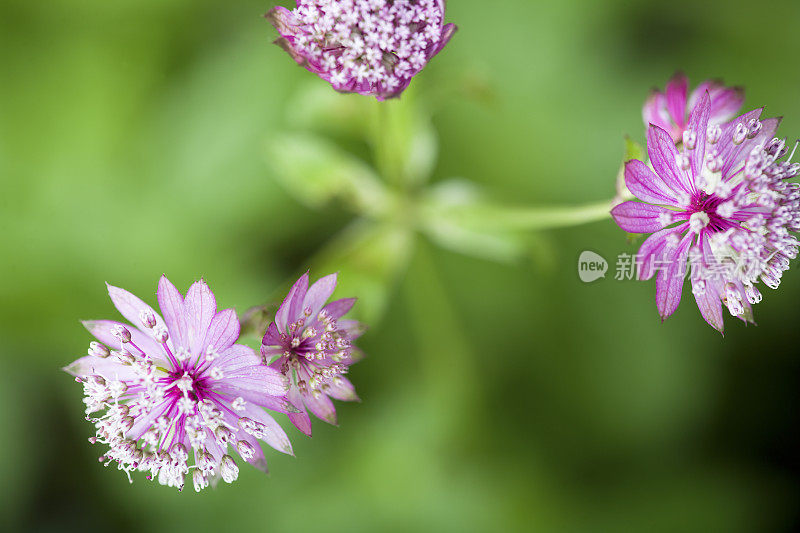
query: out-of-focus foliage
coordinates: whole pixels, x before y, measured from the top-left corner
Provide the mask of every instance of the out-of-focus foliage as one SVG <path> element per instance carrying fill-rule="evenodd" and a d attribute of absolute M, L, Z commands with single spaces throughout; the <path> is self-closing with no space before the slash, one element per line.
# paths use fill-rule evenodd
<path fill-rule="evenodd" d="M 659 4 L 647 1 L 557 2 L 451 0 L 447 17 L 461 27 L 451 43 L 420 75 L 402 101 L 388 103 L 392 132 L 417 131 L 412 142 L 389 150 L 399 133 L 373 144 L 379 109 L 375 103 L 318 90 L 322 85 L 269 42 L 275 37 L 261 16 L 273 3 L 200 0 L 4 0 L 0 5 L 0 459 L 0 529 L 65 531 L 288 530 L 371 531 L 767 531 L 796 529 L 799 468 L 797 327 L 800 278 L 794 270 L 755 308 L 757 328 L 732 323 L 723 340 L 705 324 L 688 300 L 663 326 L 658 321 L 651 284 L 604 279 L 584 286 L 574 271 L 579 252 L 590 249 L 608 258 L 636 251 L 610 220 L 541 236 L 503 229 L 484 242 L 483 226 L 456 216 L 460 205 L 585 205 L 612 197 L 625 135 L 642 144 L 641 106 L 651 85 L 663 85 L 676 68 L 684 69 L 695 82 L 714 75 L 747 87 L 747 105 L 785 116 L 780 132 L 800 137 L 800 71 L 793 69 L 800 4 L 782 0 L 761 10 L 742 0 Z M 76 383 L 58 369 L 84 353 L 90 339 L 77 320 L 115 316 L 102 282 L 117 283 L 154 303 L 157 277 L 164 272 L 180 287 L 204 275 L 221 303 L 244 310 L 277 299 L 298 271 L 312 267 L 312 276 L 340 270 L 339 296 L 358 296 L 362 316 L 378 316 L 360 343 L 367 355 L 350 373 L 363 403 L 338 405 L 340 428 L 315 423 L 313 440 L 292 431 L 296 459 L 268 452 L 271 476 L 243 468 L 238 483 L 199 495 L 167 489 L 98 465 Z M 343 189 L 290 189 L 265 155 L 265 143 L 300 137 L 340 149 L 363 170 L 336 179 Z M 407 226 L 362 216 L 341 200 L 350 179 L 370 180 L 369 173 L 394 176 L 375 189 L 396 200 L 400 185 L 422 196 Z M 423 113 L 412 120 L 391 113 L 411 103 Z M 428 215 L 441 223 L 438 231 L 419 229 Z M 517 260 L 533 252 L 536 262 Z"/>

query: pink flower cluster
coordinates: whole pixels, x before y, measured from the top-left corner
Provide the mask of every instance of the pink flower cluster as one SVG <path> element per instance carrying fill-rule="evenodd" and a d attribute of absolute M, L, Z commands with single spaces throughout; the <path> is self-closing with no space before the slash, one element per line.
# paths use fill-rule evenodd
<path fill-rule="evenodd" d="M 445 0 L 298 0 L 295 10 L 275 6 L 266 16 L 282 36 L 277 41 L 298 63 L 327 81 L 338 91 L 373 96 L 380 100 L 397 96 L 407 88 L 412 78 L 422 70 L 431 58 L 440 52 L 450 39 L 456 28 L 453 24 L 444 24 Z"/>

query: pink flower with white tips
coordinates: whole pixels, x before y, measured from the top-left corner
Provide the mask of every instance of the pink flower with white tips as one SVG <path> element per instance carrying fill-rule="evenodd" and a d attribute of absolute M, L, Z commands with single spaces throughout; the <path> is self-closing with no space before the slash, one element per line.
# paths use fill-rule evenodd
<path fill-rule="evenodd" d="M 643 109 L 643 118 L 646 126 L 653 125 L 660 127 L 669 133 L 675 143 L 682 142 L 684 132 L 687 128 L 689 111 L 694 108 L 701 96 L 708 92 L 710 97 L 710 104 L 709 123 L 713 125 L 721 124 L 732 119 L 741 108 L 744 102 L 744 89 L 737 87 L 727 87 L 717 81 L 703 81 L 687 98 L 688 88 L 688 79 L 683 73 L 677 73 L 667 84 L 665 91 L 653 90 Z"/>
<path fill-rule="evenodd" d="M 337 424 L 335 408 L 330 398 L 347 401 L 359 400 L 352 384 L 344 376 L 350 366 L 360 358 L 361 354 L 351 343 L 363 333 L 364 327 L 356 321 L 341 319 L 355 304 L 355 298 L 340 299 L 326 304 L 337 284 L 337 274 L 332 274 L 322 278 L 309 287 L 309 276 L 307 272 L 292 287 L 276 314 L 275 321 L 269 324 L 262 342 L 261 352 L 266 362 L 286 376 L 289 381 L 288 399 L 300 412 L 287 415 L 293 424 L 307 435 L 311 436 L 311 422 L 306 407 L 319 418 L 331 424 Z"/>
<path fill-rule="evenodd" d="M 445 0 L 297 0 L 295 9 L 291 11 L 281 6 L 271 9 L 266 16 L 282 36 L 275 42 L 286 50 L 297 63 L 329 82 L 337 91 L 375 96 L 379 101 L 398 96 L 407 88 L 411 81 L 448 42 L 457 28 L 452 24 L 444 24 Z"/>
<path fill-rule="evenodd" d="M 189 474 L 198 492 L 220 478 L 229 483 L 238 477 L 238 465 L 230 454 L 234 450 L 241 459 L 266 472 L 266 462 L 259 440 L 284 453 L 292 454 L 291 444 L 283 430 L 264 408 L 286 413 L 297 411 L 287 400 L 288 382 L 285 376 L 261 363 L 261 358 L 250 348 L 237 343 L 241 327 L 233 309 L 218 311 L 214 294 L 202 279 L 190 287 L 185 297 L 163 276 L 158 285 L 157 296 L 162 316 L 130 292 L 108 285 L 111 301 L 130 324 L 106 320 L 83 322 L 98 341 L 91 343 L 88 355 L 75 361 L 65 369 L 84 385 L 87 420 L 93 422 L 97 430 L 90 442 L 108 447 L 100 459 L 108 465 L 113 462 L 130 477 L 136 471 L 149 472 L 148 479 L 157 478 L 161 484 L 182 489 Z"/>
<path fill-rule="evenodd" d="M 793 233 L 800 231 L 800 184 L 786 181 L 800 174 L 800 164 L 791 162 L 784 140 L 773 137 L 780 121 L 775 118 L 760 120 L 761 109 L 754 110 L 720 126 L 711 122 L 712 106 L 710 94 L 705 91 L 691 111 L 681 146 L 677 147 L 667 131 L 655 125 L 648 129 L 647 146 L 651 167 L 639 160 L 630 160 L 625 167 L 625 184 L 638 201 L 627 201 L 615 207 L 610 213 L 623 230 L 633 233 L 652 233 L 640 247 L 638 261 L 638 279 L 649 279 L 656 274 L 656 304 L 662 320 L 670 316 L 680 303 L 685 277 L 689 273 L 693 293 L 702 316 L 714 328 L 723 333 L 723 303 L 733 316 L 752 323 L 752 305 L 761 301 L 762 296 L 756 285 L 760 282 L 774 290 L 778 287 L 782 274 L 797 255 L 800 242 Z"/>

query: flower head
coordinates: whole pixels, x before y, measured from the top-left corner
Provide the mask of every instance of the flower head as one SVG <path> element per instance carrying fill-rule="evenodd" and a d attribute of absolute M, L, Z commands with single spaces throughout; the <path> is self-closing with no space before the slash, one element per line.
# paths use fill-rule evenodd
<path fill-rule="evenodd" d="M 732 119 L 740 109 L 744 102 L 744 90 L 738 87 L 730 88 L 717 81 L 703 81 L 689 96 L 687 102 L 688 80 L 682 73 L 677 73 L 667 84 L 665 92 L 654 89 L 643 107 L 643 117 L 646 126 L 655 125 L 667 131 L 671 136 L 674 142 L 681 142 L 687 126 L 688 112 L 693 109 L 702 95 L 708 92 L 711 102 L 710 106 L 709 123 L 713 125 L 723 123 Z"/>
<path fill-rule="evenodd" d="M 657 270 L 656 301 L 662 320 L 671 315 L 678 306 L 688 265 L 694 297 L 705 320 L 718 331 L 723 332 L 722 303 L 734 316 L 752 322 L 751 306 L 762 299 L 756 284 L 760 282 L 773 289 L 777 288 L 782 274 L 797 255 L 799 242 L 792 233 L 800 231 L 800 185 L 785 181 L 800 173 L 800 164 L 783 159 L 787 152 L 784 141 L 773 137 L 780 119 L 760 119 L 761 109 L 754 110 L 720 126 L 711 122 L 711 95 L 705 91 L 691 111 L 681 148 L 677 148 L 668 132 L 657 126 L 650 126 L 647 136 L 647 147 L 652 169 L 640 160 L 630 160 L 625 167 L 626 186 L 640 201 L 623 202 L 611 211 L 620 228 L 633 233 L 652 233 L 640 247 L 638 275 L 639 279 L 650 279 Z"/>
<path fill-rule="evenodd" d="M 447 43 L 456 29 L 453 24 L 444 24 L 445 0 L 297 0 L 295 9 L 291 11 L 281 6 L 270 9 L 267 17 L 282 36 L 275 42 L 290 54 L 298 63 L 330 83 L 337 91 L 375 96 L 379 100 L 399 96 L 408 86 L 411 80 Z"/>
<path fill-rule="evenodd" d="M 344 376 L 350 366 L 360 358 L 360 354 L 351 343 L 363 333 L 363 325 L 353 320 L 341 319 L 355 304 L 355 298 L 340 299 L 326 304 L 337 284 L 337 274 L 332 274 L 321 278 L 309 288 L 309 277 L 307 272 L 294 284 L 276 314 L 275 321 L 269 324 L 262 342 L 261 354 L 271 367 L 281 372 L 289 381 L 288 399 L 301 412 L 288 414 L 293 424 L 307 435 L 311 435 L 311 423 L 306 407 L 319 418 L 336 425 L 336 412 L 331 398 L 347 401 L 357 400 L 354 387 Z"/>
<path fill-rule="evenodd" d="M 262 440 L 279 451 L 292 454 L 291 446 L 285 432 L 263 408 L 284 412 L 296 411 L 286 400 L 287 379 L 278 372 L 262 364 L 260 358 L 251 348 L 238 344 L 240 326 L 235 311 L 230 309 L 217 312 L 215 296 L 203 280 L 190 286 L 186 298 L 163 276 L 158 285 L 157 297 L 163 317 L 134 295 L 118 287 L 108 286 L 111 301 L 130 324 L 104 320 L 84 322 L 98 342 L 91 342 L 88 354 L 64 369 L 84 385 L 87 420 L 92 421 L 98 431 L 89 441 L 109 447 L 100 460 L 108 464 L 115 462 L 128 476 L 135 471 L 148 472 L 162 484 L 182 489 L 189 473 L 195 489 L 199 491 L 220 477 L 230 483 L 238 476 L 238 466 L 230 454 L 232 449 L 245 461 L 266 472 L 266 461 L 258 441 Z"/>

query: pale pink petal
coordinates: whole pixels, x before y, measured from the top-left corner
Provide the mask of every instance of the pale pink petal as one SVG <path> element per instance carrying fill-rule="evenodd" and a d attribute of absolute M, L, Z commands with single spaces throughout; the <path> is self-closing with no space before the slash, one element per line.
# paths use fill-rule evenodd
<path fill-rule="evenodd" d="M 356 393 L 353 385 L 350 381 L 343 377 L 339 377 L 339 378 L 332 380 L 329 385 L 330 388 L 325 392 L 333 398 L 342 401 L 360 401 Z"/>
<path fill-rule="evenodd" d="M 317 398 L 310 392 L 302 395 L 306 406 L 316 417 L 333 425 L 337 425 L 337 420 L 335 408 L 332 401 L 324 394 L 320 394 Z"/>
<path fill-rule="evenodd" d="M 193 355 L 197 355 L 200 351 L 204 343 L 210 325 L 217 312 L 215 296 L 205 281 L 201 279 L 190 286 L 184 301 L 184 309 L 187 317 L 189 350 Z"/>
<path fill-rule="evenodd" d="M 126 328 L 131 333 L 131 340 L 134 345 L 151 357 L 162 362 L 165 358 L 165 354 L 162 347 L 156 341 L 143 331 L 135 327 L 119 322 L 107 320 L 96 320 L 94 321 L 83 321 L 82 323 L 91 334 L 98 340 L 110 348 L 116 350 L 122 350 L 122 343 L 114 336 L 113 332 L 114 328 L 121 326 Z M 139 355 L 135 348 L 131 346 L 130 349 L 135 355 Z"/>
<path fill-rule="evenodd" d="M 124 365 L 116 362 L 113 356 L 106 358 L 101 358 L 87 355 L 71 363 L 62 369 L 73 376 L 84 378 L 93 375 L 98 375 L 103 377 L 108 380 L 112 379 L 123 381 L 130 381 L 138 378 L 139 376 L 130 365 Z"/>
<path fill-rule="evenodd" d="M 113 303 L 122 316 L 126 318 L 131 324 L 137 327 L 143 327 L 141 316 L 141 312 L 151 313 L 155 317 L 156 327 L 166 327 L 163 319 L 154 309 L 139 298 L 131 293 L 121 288 L 107 284 L 108 292 Z"/>
<path fill-rule="evenodd" d="M 234 394 L 244 391 L 249 391 L 276 396 L 284 396 L 288 390 L 288 380 L 283 374 L 268 366 L 258 363 L 254 365 L 246 365 L 235 364 L 243 358 L 229 358 L 220 362 L 215 360 L 211 365 L 222 369 L 225 381 L 216 385 L 217 390 Z M 256 358 L 255 353 L 250 350 Z M 234 345 L 238 347 L 242 345 Z"/>
<path fill-rule="evenodd" d="M 251 347 L 240 344 L 236 344 L 221 352 L 213 362 L 214 365 L 227 372 L 234 372 L 240 369 L 261 364 L 261 359 Z"/>
<path fill-rule="evenodd" d="M 171 282 L 163 275 L 159 282 L 157 294 L 160 309 L 168 330 L 172 344 L 176 348 L 181 347 L 188 348 L 188 328 L 184 311 L 183 297 Z"/>
<path fill-rule="evenodd" d="M 239 416 L 245 416 L 268 427 L 263 440 L 269 445 L 280 452 L 293 455 L 292 446 L 285 432 L 277 422 L 264 410 L 250 403 L 246 403 L 244 411 L 238 412 Z"/>
<path fill-rule="evenodd" d="M 339 330 L 343 332 L 346 339 L 350 341 L 353 341 L 357 339 L 365 333 L 367 328 L 364 324 L 358 321 L 346 319 L 348 320 L 339 320 L 337 323 Z"/>
<path fill-rule="evenodd" d="M 232 309 L 226 309 L 216 314 L 212 320 L 207 333 L 202 349 L 209 347 L 215 351 L 220 353 L 233 345 L 238 340 L 240 333 L 240 324 L 236 312 Z"/>
<path fill-rule="evenodd" d="M 250 458 L 244 460 L 248 463 L 264 473 L 268 473 L 267 461 L 260 443 L 255 437 L 240 429 L 236 434 L 237 440 L 242 440 L 250 444 L 254 451 L 254 455 Z M 231 443 L 236 448 L 235 443 Z"/>

